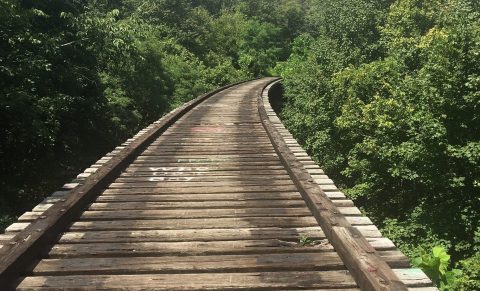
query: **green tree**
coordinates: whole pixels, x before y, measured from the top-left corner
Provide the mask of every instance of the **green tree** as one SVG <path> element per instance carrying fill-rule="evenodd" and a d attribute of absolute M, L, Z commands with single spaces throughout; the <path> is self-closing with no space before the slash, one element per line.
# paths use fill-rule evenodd
<path fill-rule="evenodd" d="M 318 1 L 308 9 L 307 26 L 310 36 L 300 36 L 295 42 L 289 60 L 276 66 L 285 79 L 285 107 L 282 113 L 283 120 L 314 157 L 345 190 L 407 254 L 413 255 L 421 248 L 428 249 L 436 245 L 445 245 L 452 256 L 453 265 L 463 259 L 459 266 L 474 266 L 476 249 L 475 234 L 479 226 L 480 193 L 478 172 L 480 145 L 478 110 L 479 104 L 479 35 L 480 21 L 478 3 L 466 0 L 444 1 L 396 0 L 390 7 L 379 1 L 353 1 Z M 473 286 L 479 281 L 472 280 L 480 266 L 476 266 L 463 281 Z"/>

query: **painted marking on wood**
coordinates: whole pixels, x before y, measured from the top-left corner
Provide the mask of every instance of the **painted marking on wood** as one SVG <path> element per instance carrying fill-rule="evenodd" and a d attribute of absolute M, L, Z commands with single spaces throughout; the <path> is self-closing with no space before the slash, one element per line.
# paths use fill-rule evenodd
<path fill-rule="evenodd" d="M 228 161 L 233 160 L 230 158 L 225 158 L 221 159 L 179 159 L 178 158 L 177 163 L 211 163 Z"/>
<path fill-rule="evenodd" d="M 154 176 L 157 176 L 158 171 L 164 172 L 171 171 L 177 171 L 181 172 L 188 171 L 208 171 L 209 169 L 209 167 L 150 167 L 151 172 L 152 171 L 155 171 Z"/>
<path fill-rule="evenodd" d="M 194 178 L 192 177 L 151 177 L 150 176 L 149 181 L 153 182 L 170 181 L 185 181 L 187 182 L 192 180 Z"/>

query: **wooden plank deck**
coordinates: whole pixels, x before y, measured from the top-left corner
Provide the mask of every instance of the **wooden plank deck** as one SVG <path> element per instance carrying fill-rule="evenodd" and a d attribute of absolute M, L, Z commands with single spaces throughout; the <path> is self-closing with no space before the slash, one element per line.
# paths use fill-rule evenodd
<path fill-rule="evenodd" d="M 409 268 L 408 260 L 388 239 L 384 238 L 375 226 L 345 197 L 304 152 L 282 125 L 269 105 L 267 91 L 262 90 L 275 79 L 265 78 L 224 89 L 195 106 L 154 139 L 119 172 L 62 230 L 52 244 L 45 247 L 33 257 L 27 267 L 18 272 L 18 278 L 10 278 L 18 290 L 114 289 L 143 290 L 290 290 L 294 289 L 379 290 L 405 290 L 431 286 L 431 282 L 421 271 Z M 64 202 L 106 164 L 112 161 L 156 126 L 151 125 L 81 174 L 76 182 L 64 185 L 64 190 L 55 193 L 8 228 L 4 238 L 4 246 L 22 243 L 14 240 L 45 218 L 57 204 Z M 309 189 L 305 190 L 292 175 L 292 171 L 275 141 L 272 143 L 272 131 L 264 124 L 269 121 L 292 152 L 291 156 L 308 175 Z M 316 214 L 318 203 L 312 206 L 307 195 L 314 190 L 323 195 L 323 206 L 334 211 L 337 225 L 325 227 L 322 222 L 326 214 L 323 208 Z M 370 261 L 376 265 L 367 266 Z"/>

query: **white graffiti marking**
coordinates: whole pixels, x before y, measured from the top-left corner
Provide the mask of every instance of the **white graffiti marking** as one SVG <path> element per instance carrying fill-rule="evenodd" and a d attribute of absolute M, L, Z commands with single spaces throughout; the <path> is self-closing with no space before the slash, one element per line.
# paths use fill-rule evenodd
<path fill-rule="evenodd" d="M 155 172 L 162 171 L 160 172 L 173 171 L 177 171 L 181 172 L 190 171 L 205 171 L 209 170 L 209 167 L 150 167 L 150 170 Z"/>
<path fill-rule="evenodd" d="M 192 177 L 150 177 L 149 180 L 151 182 L 155 182 L 170 181 L 187 182 L 192 180 L 194 178 Z"/>

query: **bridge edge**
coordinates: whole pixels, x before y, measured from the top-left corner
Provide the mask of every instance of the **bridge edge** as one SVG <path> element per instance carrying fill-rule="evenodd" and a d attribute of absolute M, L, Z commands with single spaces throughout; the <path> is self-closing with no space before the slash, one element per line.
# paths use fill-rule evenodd
<path fill-rule="evenodd" d="M 263 124 L 278 154 L 301 193 L 318 222 L 324 230 L 325 234 L 344 261 L 362 290 L 413 290 L 432 291 L 437 289 L 423 271 L 411 268 L 399 269 L 393 269 L 379 256 L 375 249 L 358 230 L 342 217 L 343 216 L 330 199 L 312 177 L 308 170 L 300 163 L 285 141 L 285 136 L 293 137 L 283 125 L 271 106 L 269 98 L 269 91 L 275 86 L 280 85 L 281 79 L 277 78 L 265 86 L 261 93 L 257 96 L 259 113 Z M 362 260 L 351 260 L 350 252 L 356 252 Z M 421 281 L 417 286 L 412 286 L 412 275 Z M 346 246 L 341 243 L 344 238 L 350 243 L 355 246 Z M 407 284 L 413 287 L 407 289 Z M 334 212 L 325 215 L 329 211 Z M 310 157 L 303 151 L 308 158 Z"/>

